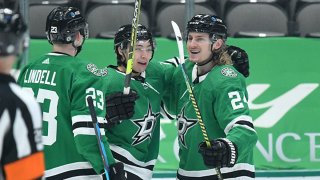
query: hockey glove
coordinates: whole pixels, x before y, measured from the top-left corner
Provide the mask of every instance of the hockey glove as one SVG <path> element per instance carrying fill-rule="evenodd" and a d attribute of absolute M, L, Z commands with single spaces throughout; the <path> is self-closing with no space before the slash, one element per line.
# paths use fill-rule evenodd
<path fill-rule="evenodd" d="M 205 165 L 212 168 L 223 167 L 232 167 L 235 165 L 238 156 L 237 147 L 234 143 L 229 140 L 225 138 L 218 139 L 210 141 L 211 145 L 211 148 L 207 147 L 207 145 L 204 141 L 199 144 L 199 150 L 198 152 L 202 155 Z"/>
<path fill-rule="evenodd" d="M 238 47 L 234 46 L 228 46 L 227 50 L 229 55 L 230 55 L 233 62 L 233 65 L 237 70 L 238 71 L 246 77 L 248 77 L 250 73 L 249 72 L 249 63 L 248 54 L 242 49 Z"/>
<path fill-rule="evenodd" d="M 137 91 L 131 90 L 129 94 L 126 95 L 121 92 L 117 92 L 106 96 L 106 115 L 105 117 L 107 121 L 107 128 L 109 128 L 115 125 L 120 123 L 121 119 L 122 120 L 130 119 L 133 116 L 134 112 L 134 108 L 135 102 L 138 97 L 138 96 L 136 92 Z"/>
<path fill-rule="evenodd" d="M 120 162 L 116 162 L 118 163 L 115 163 L 110 166 L 110 170 L 109 174 L 110 176 L 110 180 L 126 180 L 127 178 L 126 172 L 125 172 L 124 168 L 124 164 Z"/>

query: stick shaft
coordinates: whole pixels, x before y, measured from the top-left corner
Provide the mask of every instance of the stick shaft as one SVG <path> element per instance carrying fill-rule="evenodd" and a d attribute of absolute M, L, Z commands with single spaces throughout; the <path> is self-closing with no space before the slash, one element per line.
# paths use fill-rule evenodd
<path fill-rule="evenodd" d="M 108 162 L 107 158 L 106 153 L 103 142 L 102 141 L 100 129 L 97 119 L 97 118 L 93 103 L 93 100 L 91 96 L 90 95 L 87 99 L 88 106 L 90 111 L 91 118 L 92 118 L 93 125 L 95 132 L 95 136 L 96 134 L 98 144 L 101 157 L 103 162 L 105 174 L 107 179 L 107 180 L 111 179 L 109 177 L 108 171 L 109 169 Z"/>
<path fill-rule="evenodd" d="M 209 140 L 206 128 L 203 122 L 201 113 L 197 103 L 192 87 L 191 87 L 189 79 L 186 73 L 186 70 L 184 64 L 185 63 L 184 56 L 183 41 L 180 30 L 177 24 L 173 21 L 171 21 L 175 34 L 178 46 L 179 54 L 180 64 L 185 81 L 189 95 L 199 123 L 204 139 L 208 147 L 211 147 L 211 144 Z M 223 180 L 222 175 L 220 169 L 221 168 L 215 168 L 217 175 L 219 180 Z"/>
<path fill-rule="evenodd" d="M 124 88 L 123 93 L 125 94 L 129 94 L 130 90 L 130 85 L 133 67 L 133 63 L 135 52 L 136 51 L 134 51 L 137 38 L 137 31 L 139 22 L 140 12 L 141 0 L 135 0 L 135 5 L 133 17 L 132 21 L 132 25 L 131 38 L 129 50 L 129 57 L 127 62 L 126 73 L 124 84 Z"/>

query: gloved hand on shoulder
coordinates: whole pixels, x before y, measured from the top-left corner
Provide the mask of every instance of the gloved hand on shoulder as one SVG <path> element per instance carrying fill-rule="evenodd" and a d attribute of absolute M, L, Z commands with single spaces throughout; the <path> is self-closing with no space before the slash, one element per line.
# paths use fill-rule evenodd
<path fill-rule="evenodd" d="M 138 98 L 139 97 L 136 92 L 137 91 L 131 90 L 129 94 L 124 94 L 121 92 L 117 92 L 106 96 L 106 115 L 105 117 L 107 121 L 107 128 L 110 128 L 117 124 L 119 124 L 121 120 L 124 120 L 129 119 L 133 116 L 134 112 L 134 108 L 135 102 Z"/>
<path fill-rule="evenodd" d="M 240 73 L 244 75 L 244 77 L 248 77 L 250 73 L 249 70 L 249 62 L 248 55 L 245 50 L 242 49 L 238 47 L 234 46 L 228 46 L 227 50 L 229 55 L 231 56 L 231 60 L 233 61 L 233 65 Z"/>
<path fill-rule="evenodd" d="M 211 168 L 224 167 L 232 167 L 234 166 L 236 162 L 238 157 L 238 153 L 236 144 L 225 138 L 218 138 L 220 139 L 212 140 L 210 141 L 211 147 L 207 146 L 206 142 L 202 142 L 199 144 L 199 148 L 198 152 L 202 155 L 205 165 Z"/>

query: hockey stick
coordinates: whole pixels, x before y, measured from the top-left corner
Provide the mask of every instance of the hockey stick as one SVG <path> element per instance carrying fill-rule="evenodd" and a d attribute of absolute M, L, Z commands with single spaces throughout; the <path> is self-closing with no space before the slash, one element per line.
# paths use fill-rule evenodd
<path fill-rule="evenodd" d="M 109 171 L 108 161 L 107 158 L 106 153 L 103 142 L 102 141 L 101 137 L 100 128 L 98 124 L 96 113 L 94 109 L 93 100 L 91 96 L 90 95 L 87 99 L 87 101 L 89 108 L 93 124 L 93 125 L 97 139 L 100 152 L 101 157 L 103 162 L 104 168 L 105 173 L 106 177 L 107 180 L 110 180 L 108 171 Z"/>
<path fill-rule="evenodd" d="M 130 90 L 130 85 L 132 73 L 133 65 L 133 61 L 135 53 L 135 51 L 134 51 L 137 38 L 137 31 L 139 20 L 140 12 L 141 0 L 135 0 L 135 5 L 133 17 L 132 21 L 132 25 L 131 38 L 129 52 L 129 56 L 126 69 L 126 74 L 125 78 L 123 94 L 129 94 Z"/>
<path fill-rule="evenodd" d="M 190 98 L 193 106 L 196 113 L 197 118 L 203 135 L 207 146 L 210 148 L 211 146 L 207 133 L 207 131 L 202 119 L 202 114 L 201 116 L 200 110 L 196 101 L 193 90 L 190 84 L 189 79 L 186 73 L 186 70 L 184 64 L 185 63 L 184 56 L 183 41 L 180 30 L 177 24 L 173 21 L 171 21 L 172 27 L 173 27 L 177 42 L 179 52 L 180 64 L 185 81 Z M 215 169 L 219 180 L 223 180 L 222 175 L 220 169 L 217 167 Z"/>

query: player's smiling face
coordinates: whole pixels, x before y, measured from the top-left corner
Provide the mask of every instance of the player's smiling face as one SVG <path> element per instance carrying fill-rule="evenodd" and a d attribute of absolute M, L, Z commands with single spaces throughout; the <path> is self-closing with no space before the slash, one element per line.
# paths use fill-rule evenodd
<path fill-rule="evenodd" d="M 140 73 L 146 70 L 148 64 L 152 56 L 152 45 L 151 45 L 149 40 L 140 40 L 136 42 L 135 55 L 133 64 L 133 68 L 136 72 Z"/>
<path fill-rule="evenodd" d="M 207 33 L 190 32 L 188 35 L 187 44 L 187 48 L 189 56 L 190 61 L 194 62 L 195 63 L 200 63 L 207 60 L 207 59 L 211 58 L 212 55 L 211 46 L 212 43 L 209 38 L 209 34 Z"/>

